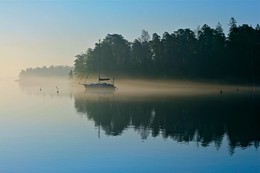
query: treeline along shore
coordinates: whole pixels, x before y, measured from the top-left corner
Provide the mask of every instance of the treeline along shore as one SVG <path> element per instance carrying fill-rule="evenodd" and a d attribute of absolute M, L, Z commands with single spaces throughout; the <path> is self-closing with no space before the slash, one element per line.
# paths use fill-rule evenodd
<path fill-rule="evenodd" d="M 19 78 L 20 80 L 24 80 L 29 78 L 33 78 L 52 77 L 65 78 L 72 77 L 73 75 L 72 73 L 73 67 L 67 66 L 61 66 L 63 65 L 57 66 L 52 66 L 54 65 L 47 67 L 46 66 L 33 68 L 28 68 L 24 70 L 21 70 L 20 74 L 19 72 Z"/>
<path fill-rule="evenodd" d="M 180 29 L 171 33 L 166 32 L 161 36 L 154 32 L 151 37 L 147 31 L 143 30 L 140 38 L 136 39 L 132 42 L 127 41 L 121 34 L 108 34 L 100 43 L 97 43 L 93 49 L 89 48 L 87 51 L 77 55 L 74 64 L 74 74 L 79 77 L 83 77 L 98 73 L 98 59 L 100 50 L 100 64 L 101 74 L 118 78 L 125 76 L 132 78 L 141 77 L 149 79 L 157 78 L 158 79 L 174 79 L 197 80 L 205 80 L 252 85 L 259 84 L 260 80 L 260 25 L 258 24 L 254 27 L 247 24 L 238 25 L 235 19 L 231 18 L 229 24 L 229 31 L 225 34 L 219 22 L 214 29 L 205 24 L 194 31 L 190 29 Z"/>

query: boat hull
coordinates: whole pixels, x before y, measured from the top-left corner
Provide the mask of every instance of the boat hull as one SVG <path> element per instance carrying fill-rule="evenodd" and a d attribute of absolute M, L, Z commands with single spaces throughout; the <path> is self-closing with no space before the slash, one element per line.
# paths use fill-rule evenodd
<path fill-rule="evenodd" d="M 103 93 L 109 92 L 113 92 L 117 89 L 116 88 L 113 84 L 103 83 L 95 83 L 93 84 L 81 84 L 85 87 L 86 91 L 93 92 L 105 92 Z"/>

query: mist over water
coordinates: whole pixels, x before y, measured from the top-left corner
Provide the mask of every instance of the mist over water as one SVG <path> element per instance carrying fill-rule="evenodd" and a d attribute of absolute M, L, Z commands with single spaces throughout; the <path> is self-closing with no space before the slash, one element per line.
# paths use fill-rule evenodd
<path fill-rule="evenodd" d="M 244 172 L 257 172 L 259 168 L 259 155 L 260 127 L 259 122 L 260 104 L 258 88 L 198 83 L 183 81 L 150 81 L 118 80 L 114 83 L 118 89 L 113 93 L 103 93 L 89 92 L 77 81 L 70 81 L 66 79 L 47 79 L 37 78 L 37 80 L 19 81 L 7 80 L 1 81 L 0 94 L 1 94 L 0 125 L 1 135 L 0 154 L 5 157 L 0 157 L 0 172 L 128 172 L 161 172 L 187 172 L 191 169 L 200 172 L 234 172 L 238 168 Z M 204 164 L 208 165 L 206 170 Z M 192 163 L 187 165 L 182 163 Z"/>
<path fill-rule="evenodd" d="M 228 94 L 235 93 L 253 93 L 260 89 L 254 86 L 236 85 L 235 84 L 231 85 L 219 84 L 203 82 L 199 82 L 183 80 L 156 80 L 138 79 L 134 80 L 126 79 L 115 79 L 115 85 L 117 88 L 116 92 L 113 94 L 117 95 L 138 96 L 186 96 L 207 95 L 211 95 L 220 94 L 220 91 L 225 92 Z M 83 82 L 92 83 L 98 82 L 94 79 L 82 79 L 73 83 L 74 89 L 78 88 L 80 92 L 81 88 L 78 84 Z"/>

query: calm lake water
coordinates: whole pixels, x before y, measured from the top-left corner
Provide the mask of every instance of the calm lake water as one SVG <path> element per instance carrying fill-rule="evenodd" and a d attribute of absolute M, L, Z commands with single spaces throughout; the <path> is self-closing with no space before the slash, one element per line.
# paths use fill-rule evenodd
<path fill-rule="evenodd" d="M 112 172 L 148 172 L 161 173 L 184 172 L 217 172 L 260 172 L 260 153 L 259 149 L 260 135 L 260 97 L 258 90 L 254 91 L 230 89 L 226 93 L 224 87 L 221 95 L 218 91 L 205 94 L 183 95 L 152 95 L 151 93 L 142 95 L 120 94 L 120 89 L 113 94 L 87 93 L 83 88 L 58 84 L 59 93 L 57 93 L 55 81 L 46 86 L 37 84 L 27 85 L 7 79 L 1 79 L 0 84 L 1 103 L 0 108 L 0 173 L 43 173 Z"/>

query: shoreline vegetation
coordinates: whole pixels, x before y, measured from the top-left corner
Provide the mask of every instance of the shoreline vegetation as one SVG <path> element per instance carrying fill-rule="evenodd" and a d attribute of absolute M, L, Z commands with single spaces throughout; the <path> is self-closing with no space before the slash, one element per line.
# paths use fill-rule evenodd
<path fill-rule="evenodd" d="M 63 65 L 57 66 L 52 66 L 54 65 L 47 67 L 46 66 L 33 68 L 28 68 L 24 70 L 21 71 L 19 75 L 19 81 L 32 80 L 37 80 L 37 78 L 46 78 L 44 79 L 53 78 L 65 78 L 72 77 L 72 73 L 73 67 L 67 66 L 61 66 Z"/>
<path fill-rule="evenodd" d="M 191 81 L 195 83 L 208 83 L 213 85 L 244 86 L 255 87 L 260 84 L 260 48 L 260 26 L 259 24 L 254 28 L 246 23 L 238 27 L 234 18 L 231 18 L 229 24 L 229 31 L 226 37 L 220 23 L 216 24 L 216 28 L 212 28 L 205 24 L 194 31 L 187 29 L 180 29 L 171 33 L 165 32 L 162 37 L 154 33 L 151 38 L 148 32 L 143 30 L 141 36 L 132 42 L 127 41 L 121 34 L 109 34 L 101 41 L 100 46 L 97 42 L 92 50 L 90 47 L 87 51 L 75 56 L 74 67 L 64 66 L 57 66 L 30 68 L 21 71 L 19 75 L 19 81 L 23 81 L 32 79 L 37 81 L 37 78 L 53 78 L 74 79 L 73 83 L 85 81 L 97 81 L 99 46 L 101 59 L 100 63 L 101 75 L 105 77 L 115 77 L 116 81 L 136 80 L 140 82 L 144 81 L 148 81 L 156 83 L 161 80 L 168 83 L 174 83 L 174 81 Z"/>
<path fill-rule="evenodd" d="M 151 80 L 155 79 L 167 79 L 201 81 L 208 81 L 232 84 L 256 85 L 260 83 L 260 72 L 259 68 L 260 64 L 260 27 L 259 23 L 255 28 L 247 24 L 237 26 L 235 18 L 231 18 L 229 24 L 229 31 L 226 37 L 220 23 L 216 24 L 216 28 L 212 28 L 206 24 L 193 31 L 189 29 L 180 29 L 171 33 L 165 32 L 161 38 L 157 33 L 153 33 L 151 38 L 147 31 L 143 30 L 141 36 L 132 42 L 127 41 L 121 34 L 109 34 L 101 41 L 100 46 L 97 42 L 92 50 L 90 47 L 87 51 L 77 55 L 74 64 L 74 75 L 79 78 L 83 78 L 97 73 L 98 69 L 98 65 L 99 45 L 101 58 L 100 63 L 101 72 L 103 76 L 115 77 L 116 79 L 125 78 L 133 79 L 138 78 L 142 78 Z"/>

